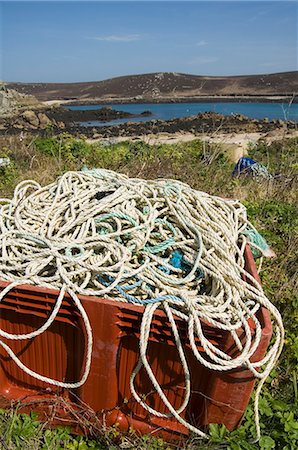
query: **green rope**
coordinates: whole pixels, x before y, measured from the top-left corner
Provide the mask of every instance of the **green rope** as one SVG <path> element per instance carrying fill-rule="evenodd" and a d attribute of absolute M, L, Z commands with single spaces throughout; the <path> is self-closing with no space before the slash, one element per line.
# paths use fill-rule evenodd
<path fill-rule="evenodd" d="M 171 223 L 164 219 L 155 219 L 155 223 L 163 224 L 164 225 L 173 233 L 173 237 L 171 237 L 158 244 L 154 245 L 145 245 L 144 250 L 145 251 L 153 254 L 161 252 L 166 250 L 174 244 L 176 235 L 176 230 L 175 228 Z M 153 236 L 154 234 L 157 236 L 158 233 L 153 233 L 150 235 Z"/>
<path fill-rule="evenodd" d="M 266 241 L 255 229 L 251 228 L 247 228 L 246 230 L 241 233 L 242 234 L 247 237 L 249 242 L 251 245 L 251 250 L 254 257 L 255 258 L 259 258 L 262 254 L 261 250 L 264 251 L 268 249 L 269 249 L 269 247 Z"/>

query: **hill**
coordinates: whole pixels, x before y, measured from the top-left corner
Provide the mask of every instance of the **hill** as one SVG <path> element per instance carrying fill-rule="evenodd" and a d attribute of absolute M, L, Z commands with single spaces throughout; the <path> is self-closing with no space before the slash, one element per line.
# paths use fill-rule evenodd
<path fill-rule="evenodd" d="M 124 76 L 114 78 L 101 81 L 73 83 L 8 83 L 8 87 L 16 90 L 21 93 L 34 95 L 40 101 L 58 100 L 72 100 L 83 101 L 97 99 L 104 101 L 178 101 L 193 100 L 206 97 L 253 96 L 259 97 L 274 96 L 291 96 L 298 92 L 298 71 L 259 75 L 215 77 L 193 75 L 171 72 Z"/>

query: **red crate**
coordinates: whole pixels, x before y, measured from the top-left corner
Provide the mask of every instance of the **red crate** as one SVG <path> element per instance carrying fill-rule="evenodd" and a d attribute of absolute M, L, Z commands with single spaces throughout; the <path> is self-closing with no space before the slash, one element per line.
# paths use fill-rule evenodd
<path fill-rule="evenodd" d="M 188 430 L 174 419 L 159 418 L 148 413 L 132 398 L 129 386 L 130 375 L 138 360 L 139 330 L 143 307 L 115 301 L 81 296 L 81 302 L 87 313 L 92 327 L 94 339 L 90 374 L 84 385 L 73 391 L 52 386 L 28 376 L 14 362 L 0 346 L 0 407 L 6 407 L 11 400 L 42 401 L 33 409 L 48 412 L 50 400 L 60 396 L 78 405 L 83 402 L 95 411 L 99 419 L 110 425 L 117 423 L 124 430 L 130 427 L 143 433 L 154 432 L 167 438 L 182 434 L 188 434 Z M 189 347 L 186 324 L 177 320 L 191 374 L 191 398 L 188 406 L 182 415 L 195 426 L 203 427 L 211 423 L 223 423 L 229 429 L 236 427 L 240 422 L 252 392 L 255 380 L 250 371 L 240 368 L 224 373 L 209 370 L 198 363 Z M 65 296 L 60 310 L 52 326 L 41 335 L 27 341 L 5 341 L 20 358 L 24 364 L 42 375 L 62 381 L 73 382 L 79 380 L 84 368 L 86 337 L 81 317 L 69 297 Z M 0 304 L 0 328 L 14 334 L 28 333 L 38 328 L 45 322 L 57 298 L 57 291 L 24 285 L 14 288 Z M 183 400 L 184 388 L 184 376 L 170 326 L 162 311 L 156 311 L 152 325 L 148 350 L 148 359 L 155 374 L 170 402 L 177 408 Z M 138 393 L 147 394 L 146 402 L 162 413 L 168 412 L 155 390 L 143 368 L 135 380 Z M 262 325 L 262 336 L 260 344 L 252 360 L 258 360 L 264 356 L 272 334 L 271 322 L 268 311 L 262 308 L 257 315 Z M 205 323 L 205 335 L 215 344 L 232 355 L 236 350 L 230 335 Z M 248 246 L 245 253 L 247 271 L 259 280 L 254 261 Z M 55 410 L 55 421 L 70 419 L 63 409 Z M 0 290 L 4 289 L 6 282 L 0 282 Z"/>

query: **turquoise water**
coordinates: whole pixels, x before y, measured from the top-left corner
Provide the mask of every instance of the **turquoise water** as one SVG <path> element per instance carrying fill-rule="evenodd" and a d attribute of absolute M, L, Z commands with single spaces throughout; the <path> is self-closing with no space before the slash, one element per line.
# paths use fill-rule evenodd
<path fill-rule="evenodd" d="M 100 104 L 94 105 L 68 106 L 68 109 L 77 110 L 86 110 L 84 109 L 94 110 L 109 106 L 116 110 L 129 112 L 135 114 L 139 114 L 146 110 L 152 111 L 153 115 L 146 117 L 127 118 L 114 120 L 109 122 L 92 121 L 88 122 L 81 122 L 81 124 L 89 126 L 97 126 L 114 125 L 128 122 L 143 122 L 151 120 L 167 120 L 192 116 L 202 112 L 206 112 L 210 111 L 220 113 L 225 115 L 238 114 L 242 114 L 251 118 L 258 119 L 267 118 L 271 120 L 275 119 L 288 120 L 292 120 L 298 122 L 298 104 L 291 105 L 278 103 L 230 103 L 186 103 L 132 104 L 104 105 Z"/>

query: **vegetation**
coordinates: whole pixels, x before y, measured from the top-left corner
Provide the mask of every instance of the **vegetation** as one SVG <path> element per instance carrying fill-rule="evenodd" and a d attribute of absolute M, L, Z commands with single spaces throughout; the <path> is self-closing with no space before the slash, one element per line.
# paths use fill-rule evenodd
<path fill-rule="evenodd" d="M 251 450 L 256 449 L 294 450 L 298 448 L 298 273 L 298 209 L 297 204 L 298 168 L 297 161 L 298 139 L 293 139 L 268 146 L 264 144 L 250 148 L 249 155 L 265 165 L 275 177 L 269 181 L 246 178 L 232 179 L 231 174 L 233 166 L 221 151 L 220 147 L 209 146 L 197 140 L 187 144 L 163 145 L 150 145 L 141 141 L 112 144 L 102 143 L 90 144 L 85 139 L 77 140 L 65 133 L 59 136 L 20 141 L 15 137 L 6 137 L 0 142 L 1 156 L 8 156 L 11 160 L 11 166 L 0 168 L 0 188 L 2 196 L 12 195 L 14 185 L 23 179 L 32 178 L 45 185 L 67 170 L 79 170 L 82 166 L 107 168 L 135 176 L 147 178 L 167 177 L 182 180 L 195 188 L 226 197 L 237 197 L 245 203 L 250 219 L 273 247 L 278 257 L 265 262 L 260 274 L 265 292 L 282 313 L 286 332 L 285 347 L 279 363 L 272 373 L 263 390 L 260 406 L 262 437 L 258 444 L 250 442 L 254 432 L 253 409 L 249 405 L 241 427 L 229 433 L 223 426 L 210 425 L 211 439 L 207 444 L 190 439 L 179 447 L 192 450 L 209 449 Z M 0 449 L 104 449 L 108 448 L 165 449 L 172 447 L 159 439 L 138 436 L 132 431 L 124 436 L 116 428 L 102 431 L 99 437 L 91 439 L 73 436 L 68 428 L 49 430 L 36 420 L 36 415 L 17 414 L 16 407 L 0 413 Z"/>

